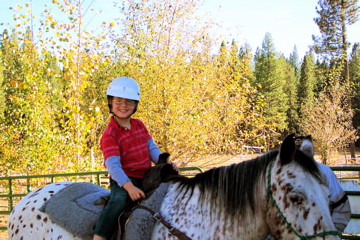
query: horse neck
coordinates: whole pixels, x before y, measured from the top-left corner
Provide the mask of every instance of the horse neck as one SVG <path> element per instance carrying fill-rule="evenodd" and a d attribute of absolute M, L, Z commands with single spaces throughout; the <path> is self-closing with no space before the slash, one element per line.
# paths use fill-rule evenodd
<path fill-rule="evenodd" d="M 244 215 L 239 215 L 229 216 L 229 213 L 225 209 L 224 204 L 218 202 L 214 205 L 210 203 L 210 196 L 201 196 L 198 187 L 195 187 L 193 193 L 189 199 L 185 199 L 188 194 L 184 195 L 177 189 L 178 184 L 171 184 L 168 192 L 162 204 L 162 211 L 163 217 L 171 222 L 175 222 L 176 221 L 186 229 L 188 229 L 189 236 L 193 234 L 204 239 L 264 239 L 267 235 L 267 227 L 265 221 L 266 190 L 264 184 L 258 184 L 256 187 L 255 209 L 260 209 L 253 212 L 249 206 Z M 193 226 L 198 226 L 198 228 L 193 228 Z"/>
<path fill-rule="evenodd" d="M 223 237 L 220 239 L 264 239 L 268 234 L 268 227 L 265 218 L 267 198 L 267 193 L 266 189 L 267 185 L 266 178 L 267 174 L 262 174 L 254 181 L 258 182 L 254 185 L 254 204 L 253 209 L 248 205 L 242 215 L 235 215 L 230 218 L 222 206 L 218 206 L 217 209 L 222 209 L 217 213 L 219 216 L 223 216 L 229 220 L 225 221 L 216 221 L 218 220 L 211 221 L 212 225 L 216 223 L 216 229 L 223 229 L 225 235 L 230 237 Z"/>

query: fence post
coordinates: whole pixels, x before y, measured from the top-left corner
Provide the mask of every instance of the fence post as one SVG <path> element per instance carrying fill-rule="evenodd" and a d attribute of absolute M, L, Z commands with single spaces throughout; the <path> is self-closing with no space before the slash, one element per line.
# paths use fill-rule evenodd
<path fill-rule="evenodd" d="M 13 195 L 12 186 L 12 179 L 9 179 L 9 195 L 10 195 L 9 200 L 9 204 L 11 211 L 13 208 L 13 200 L 12 193 Z"/>
<path fill-rule="evenodd" d="M 32 191 L 32 186 L 30 182 L 30 179 L 27 179 L 27 191 L 28 193 Z"/>

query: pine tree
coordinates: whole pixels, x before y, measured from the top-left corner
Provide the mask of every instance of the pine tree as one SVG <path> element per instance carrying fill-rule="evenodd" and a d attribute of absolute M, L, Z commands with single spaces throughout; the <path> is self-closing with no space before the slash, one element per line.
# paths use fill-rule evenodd
<path fill-rule="evenodd" d="M 298 106 L 297 92 L 298 82 L 296 75 L 296 71 L 294 65 L 291 61 L 286 59 L 282 54 L 279 59 L 279 63 L 283 77 L 285 80 L 284 91 L 287 97 L 287 103 L 288 109 L 286 113 L 287 119 L 288 128 L 284 132 L 284 136 L 294 132 L 298 132 L 299 127 Z"/>
<path fill-rule="evenodd" d="M 358 129 L 358 133 L 359 135 L 360 125 L 360 44 L 356 42 L 353 46 L 351 55 L 350 56 L 349 68 L 350 80 L 353 84 L 354 92 L 354 96 L 352 99 L 352 107 L 354 110 L 353 124 L 356 129 Z"/>
<path fill-rule="evenodd" d="M 297 79 L 298 80 L 300 76 L 300 71 L 301 67 L 300 65 L 299 56 L 298 54 L 296 45 L 295 45 L 291 54 L 290 53 L 289 61 L 292 65 L 295 73 L 295 75 Z"/>
<path fill-rule="evenodd" d="M 266 123 L 264 131 L 265 135 L 267 135 L 268 141 L 267 147 L 271 147 L 274 143 L 273 139 L 276 135 L 275 132 L 279 133 L 288 127 L 286 121 L 287 117 L 286 114 L 289 107 L 286 93 L 284 91 L 284 87 L 286 83 L 285 73 L 281 70 L 278 54 L 276 51 L 271 34 L 267 32 L 262 44 L 262 49 L 257 49 L 255 56 L 255 74 L 256 78 L 255 83 L 259 86 L 258 90 L 264 97 L 265 104 L 263 111 Z"/>
<path fill-rule="evenodd" d="M 313 35 L 313 39 L 315 42 L 314 48 L 316 53 L 319 53 L 329 57 L 331 60 L 347 59 L 347 50 L 350 45 L 347 39 L 347 25 L 351 25 L 355 23 L 358 19 L 358 14 L 359 6 L 357 6 L 358 0 L 319 0 L 318 3 L 319 7 L 316 7 L 316 10 L 319 15 L 320 16 L 314 19 L 320 30 L 321 36 L 319 37 Z"/>
<path fill-rule="evenodd" d="M 305 112 L 310 112 L 313 106 L 313 103 L 315 99 L 315 95 L 316 81 L 315 72 L 314 57 L 312 53 L 312 52 L 305 54 L 303 62 L 301 66 L 301 73 L 299 85 L 298 96 L 298 100 L 300 109 L 299 110 L 299 114 L 300 118 L 304 118 L 308 117 Z"/>

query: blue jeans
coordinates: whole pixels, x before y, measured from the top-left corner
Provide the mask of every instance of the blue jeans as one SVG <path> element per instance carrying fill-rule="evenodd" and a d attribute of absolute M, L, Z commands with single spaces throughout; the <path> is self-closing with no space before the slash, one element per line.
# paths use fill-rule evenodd
<path fill-rule="evenodd" d="M 118 185 L 114 180 L 110 179 L 110 197 L 109 201 L 107 205 L 100 214 L 98 220 L 96 224 L 92 229 L 92 233 L 105 238 L 109 240 L 116 229 L 118 225 L 118 220 L 119 216 L 124 210 L 126 206 L 131 200 L 131 199 L 126 190 Z M 142 179 L 137 178 L 129 177 L 131 181 L 135 186 L 139 188 L 141 187 Z"/>

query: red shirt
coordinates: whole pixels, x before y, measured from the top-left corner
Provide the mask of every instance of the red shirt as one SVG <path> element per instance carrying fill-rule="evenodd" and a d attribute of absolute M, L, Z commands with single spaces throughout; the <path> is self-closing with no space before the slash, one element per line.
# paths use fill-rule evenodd
<path fill-rule="evenodd" d="M 143 122 L 138 119 L 130 118 L 131 129 L 120 126 L 118 124 L 112 116 L 111 120 L 103 134 L 100 141 L 100 146 L 105 160 L 112 156 L 120 156 L 122 168 L 127 176 L 132 177 L 143 178 L 145 171 L 151 167 L 151 161 L 148 148 L 148 144 L 147 142 L 151 137 Z"/>

